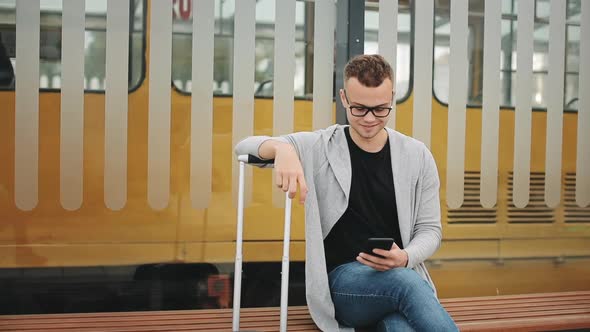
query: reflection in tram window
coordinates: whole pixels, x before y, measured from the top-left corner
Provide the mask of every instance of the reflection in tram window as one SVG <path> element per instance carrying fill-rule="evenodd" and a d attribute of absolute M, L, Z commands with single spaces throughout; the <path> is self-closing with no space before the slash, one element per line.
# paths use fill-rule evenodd
<path fill-rule="evenodd" d="M 501 43 L 501 107 L 515 107 L 516 54 L 518 21 L 517 4 L 516 0 L 503 0 L 502 4 Z M 533 92 L 531 96 L 533 108 L 543 109 L 547 107 L 545 87 L 548 74 L 549 17 L 550 5 L 549 0 L 535 0 L 535 9 L 533 67 Z M 468 50 L 469 66 L 468 105 L 476 107 L 481 106 L 482 100 L 484 15 L 485 6 L 483 0 L 469 1 L 469 33 Z M 564 99 L 564 109 L 569 110 L 577 110 L 579 71 L 579 52 L 581 4 L 581 0 L 567 0 L 566 36 L 566 57 Z M 435 2 L 435 32 L 434 77 L 433 85 L 435 96 L 443 103 L 448 103 L 449 62 L 448 62 L 450 42 L 450 10 L 448 1 Z"/>
<path fill-rule="evenodd" d="M 62 16 L 63 2 L 52 0 L 40 0 L 40 52 L 39 75 L 40 89 L 60 89 L 62 66 L 61 60 L 62 34 Z M 105 84 L 106 36 L 106 20 L 107 0 L 85 0 L 85 62 L 84 85 L 86 91 L 104 91 Z M 144 0 L 130 0 L 132 25 L 130 25 L 129 52 L 130 61 L 129 90 L 137 87 L 144 75 L 143 70 L 145 36 L 144 31 Z M 16 0 L 0 0 L 0 35 L 6 54 L 14 65 L 16 56 L 15 52 L 16 32 Z M 0 83 L 0 89 L 14 89 L 14 85 Z"/>
<path fill-rule="evenodd" d="M 258 97 L 273 97 L 275 0 L 262 0 L 256 3 L 255 71 L 254 93 Z M 214 76 L 213 89 L 215 95 L 231 95 L 233 91 L 232 71 L 233 67 L 233 27 L 235 0 L 215 0 Z M 294 97 L 311 99 L 313 91 L 312 81 L 313 77 L 313 22 L 314 2 L 297 0 L 296 4 L 295 57 Z M 177 90 L 190 94 L 191 78 L 192 18 L 191 1 L 174 1 L 173 10 L 173 40 L 172 81 Z M 398 101 L 406 98 L 410 90 L 411 28 L 410 1 L 399 1 L 398 14 L 398 53 L 396 71 L 396 96 Z M 379 10 L 378 3 L 374 1 L 367 1 L 365 11 L 365 41 L 364 48 L 366 54 L 377 53 L 377 46 Z"/>

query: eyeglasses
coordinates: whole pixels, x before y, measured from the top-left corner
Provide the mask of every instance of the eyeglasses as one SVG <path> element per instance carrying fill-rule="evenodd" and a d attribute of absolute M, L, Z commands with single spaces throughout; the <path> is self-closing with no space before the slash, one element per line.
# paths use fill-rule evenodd
<path fill-rule="evenodd" d="M 364 117 L 370 112 L 377 118 L 383 118 L 388 116 L 393 108 L 394 107 L 386 107 L 382 106 L 370 107 L 362 105 L 350 105 L 350 102 L 347 96 L 346 90 L 342 90 L 344 91 L 345 98 L 350 110 L 351 114 L 356 117 Z M 392 90 L 392 104 L 394 101 L 394 96 L 395 94 Z"/>

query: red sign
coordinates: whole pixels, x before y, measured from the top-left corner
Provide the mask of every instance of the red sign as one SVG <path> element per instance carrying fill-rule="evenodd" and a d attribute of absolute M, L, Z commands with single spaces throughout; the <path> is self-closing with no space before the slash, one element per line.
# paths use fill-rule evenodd
<path fill-rule="evenodd" d="M 178 19 L 187 21 L 192 20 L 192 13 L 193 1 L 191 0 L 173 0 L 173 19 Z"/>

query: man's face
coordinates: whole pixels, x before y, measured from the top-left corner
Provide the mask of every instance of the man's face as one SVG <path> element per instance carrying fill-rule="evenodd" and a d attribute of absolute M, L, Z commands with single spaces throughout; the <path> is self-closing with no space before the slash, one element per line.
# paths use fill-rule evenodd
<path fill-rule="evenodd" d="M 391 114 L 388 109 L 392 106 L 394 95 L 392 81 L 386 78 L 381 85 L 377 87 L 368 87 L 361 84 L 356 78 L 352 77 L 345 84 L 345 88 L 340 91 L 341 102 L 346 109 L 347 119 L 352 129 L 363 139 L 370 140 L 379 134 L 385 126 Z M 365 112 L 367 113 L 363 116 L 354 116 L 361 115 Z M 367 108 L 372 111 L 366 112 Z"/>

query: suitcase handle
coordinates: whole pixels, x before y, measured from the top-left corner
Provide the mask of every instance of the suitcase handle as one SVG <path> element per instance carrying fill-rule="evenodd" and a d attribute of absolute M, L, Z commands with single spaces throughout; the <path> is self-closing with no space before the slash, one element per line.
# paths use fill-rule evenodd
<path fill-rule="evenodd" d="M 239 165 L 239 174 L 237 223 L 236 256 L 234 274 L 234 289 L 232 327 L 232 331 L 239 331 L 241 292 L 242 264 L 242 258 L 244 203 L 244 172 L 245 164 L 258 165 L 272 165 L 275 159 L 269 160 L 264 160 L 251 155 L 241 155 L 238 157 Z M 285 192 L 285 201 L 284 232 L 281 278 L 281 294 L 280 317 L 280 332 L 286 332 L 287 328 L 288 300 L 289 264 L 289 249 L 290 239 L 291 217 L 292 201 L 288 196 L 289 192 Z"/>
<path fill-rule="evenodd" d="M 274 164 L 274 159 L 270 159 L 268 160 L 262 159 L 250 154 L 246 155 L 242 155 L 238 156 L 238 161 L 243 162 L 247 164 L 254 165 L 270 165 Z"/>

